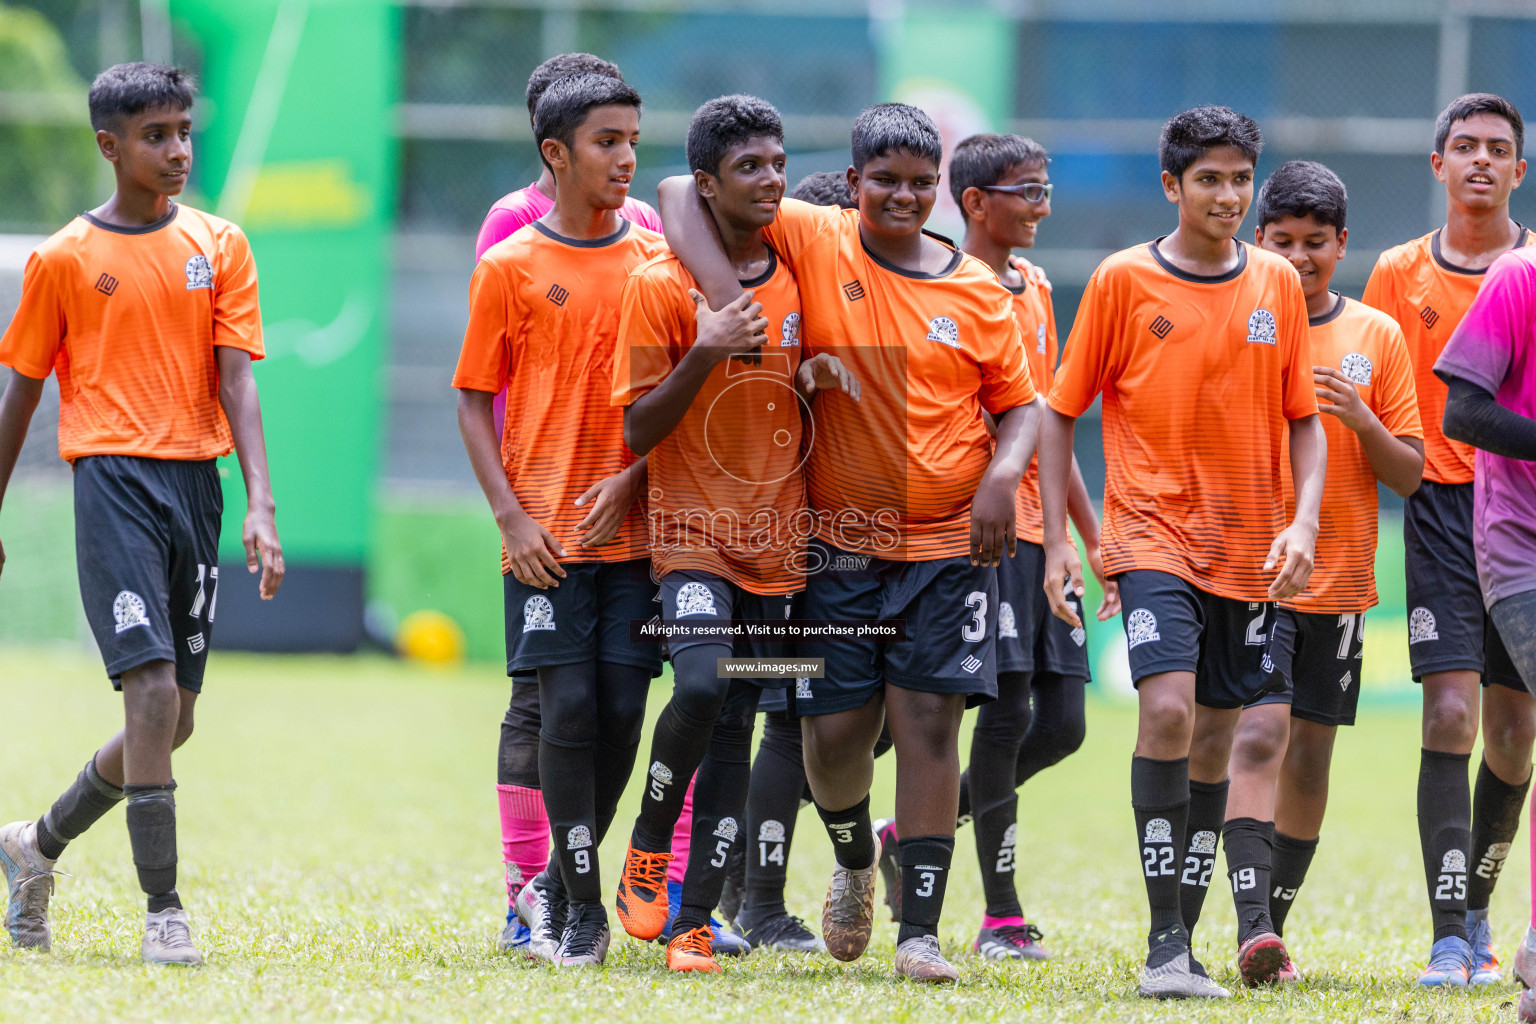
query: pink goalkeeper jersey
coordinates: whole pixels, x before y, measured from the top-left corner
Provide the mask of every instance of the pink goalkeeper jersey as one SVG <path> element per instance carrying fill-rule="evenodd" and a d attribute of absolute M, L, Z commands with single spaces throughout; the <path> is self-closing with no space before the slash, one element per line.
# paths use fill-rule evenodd
<path fill-rule="evenodd" d="M 547 214 L 554 205 L 553 199 L 544 195 L 535 183 L 508 194 L 494 204 L 484 220 L 476 242 L 476 259 L 492 246 L 509 237 L 518 230 Z M 659 216 L 653 208 L 640 200 L 628 197 L 620 211 L 622 217 L 660 234 L 662 228 Z"/>

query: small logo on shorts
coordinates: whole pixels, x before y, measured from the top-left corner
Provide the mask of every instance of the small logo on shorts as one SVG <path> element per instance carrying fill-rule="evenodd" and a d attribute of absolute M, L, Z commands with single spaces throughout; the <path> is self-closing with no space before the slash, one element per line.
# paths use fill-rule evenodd
<path fill-rule="evenodd" d="M 113 614 L 116 625 L 116 633 L 120 634 L 131 628 L 150 625 L 145 603 L 137 594 L 127 591 L 119 592 L 113 604 Z"/>
<path fill-rule="evenodd" d="M 1369 386 L 1372 380 L 1373 366 L 1369 358 L 1361 353 L 1349 353 L 1342 358 L 1340 368 L 1342 373 L 1355 384 L 1361 386 Z"/>
<path fill-rule="evenodd" d="M 955 348 L 960 347 L 958 326 L 955 321 L 945 315 L 933 318 L 930 322 L 929 330 L 926 336 L 927 340 L 940 343 Z"/>
<path fill-rule="evenodd" d="M 1353 680 L 1352 671 L 1346 671 L 1339 681 L 1341 687 L 1341 691 L 1347 691 Z"/>
<path fill-rule="evenodd" d="M 720 820 L 713 834 L 717 837 L 732 842 L 736 839 L 738 832 L 738 823 L 734 817 L 725 817 Z"/>
<path fill-rule="evenodd" d="M 1130 612 L 1126 620 L 1126 630 L 1129 648 L 1133 648 L 1143 643 L 1160 640 L 1155 615 L 1145 608 L 1139 608 Z"/>
<path fill-rule="evenodd" d="M 1217 845 L 1217 839 L 1215 831 L 1205 830 L 1197 831 L 1191 843 L 1191 852 L 1199 854 L 1215 854 Z"/>
<path fill-rule="evenodd" d="M 676 616 L 681 617 L 693 615 L 717 615 L 712 590 L 705 584 L 697 581 L 684 583 L 678 590 L 676 601 Z"/>
<path fill-rule="evenodd" d="M 966 672 L 972 674 L 976 673 L 983 666 L 983 661 L 973 655 L 968 657 L 961 662 L 961 668 Z"/>
<path fill-rule="evenodd" d="M 1163 818 L 1153 818 L 1147 822 L 1144 835 L 1144 842 L 1148 844 L 1172 844 L 1172 833 L 1171 826 L 1168 820 Z"/>
<path fill-rule="evenodd" d="M 1266 652 L 1261 658 L 1261 670 L 1266 674 L 1273 674 L 1275 671 L 1275 665 L 1270 654 Z"/>
<path fill-rule="evenodd" d="M 1015 612 L 1010 602 L 1002 600 L 999 605 L 999 637 L 1004 638 L 1018 639 L 1018 634 Z"/>
<path fill-rule="evenodd" d="M 787 314 L 782 322 L 780 347 L 791 347 L 800 345 L 800 335 L 801 315 L 798 311 Z"/>
<path fill-rule="evenodd" d="M 784 842 L 786 837 L 786 828 L 780 821 L 769 819 L 761 823 L 759 834 L 759 841 L 766 842 Z"/>
<path fill-rule="evenodd" d="M 1081 626 L 1078 627 L 1072 631 L 1072 642 L 1076 644 L 1080 647 L 1084 644 L 1088 642 L 1088 632 Z"/>
<path fill-rule="evenodd" d="M 200 632 L 188 638 L 187 643 L 192 654 L 196 655 L 202 653 L 206 646 L 206 641 L 203 633 Z"/>
<path fill-rule="evenodd" d="M 550 601 L 542 595 L 535 595 L 528 598 L 523 608 L 524 622 L 522 629 L 524 633 L 536 630 L 552 630 L 556 628 L 554 617 L 554 610 Z"/>
<path fill-rule="evenodd" d="M 200 253 L 189 258 L 185 264 L 186 290 L 205 289 L 211 289 L 213 285 L 213 272 L 208 258 Z"/>
<path fill-rule="evenodd" d="M 1277 331 L 1276 320 L 1271 312 L 1263 308 L 1257 308 L 1251 315 L 1248 321 L 1248 342 L 1272 345 L 1276 345 Z"/>
<path fill-rule="evenodd" d="M 795 681 L 795 695 L 797 699 L 813 699 L 813 694 L 808 677 L 797 677 Z"/>
<path fill-rule="evenodd" d="M 1427 608 L 1420 606 L 1413 609 L 1409 617 L 1409 641 L 1410 645 L 1421 642 L 1439 640 L 1435 615 Z"/>
<path fill-rule="evenodd" d="M 592 840 L 590 830 L 584 825 L 576 825 L 569 830 L 567 838 L 567 850 L 573 850 L 585 848 L 592 846 Z"/>

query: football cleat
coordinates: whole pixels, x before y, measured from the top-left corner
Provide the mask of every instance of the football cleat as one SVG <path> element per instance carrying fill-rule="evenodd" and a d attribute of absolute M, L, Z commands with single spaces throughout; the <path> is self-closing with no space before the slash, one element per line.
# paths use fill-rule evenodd
<path fill-rule="evenodd" d="M 15 947 L 36 949 L 46 952 L 51 948 L 51 930 L 47 915 L 49 901 L 54 889 L 55 861 L 44 858 L 37 847 L 35 820 L 9 823 L 0 829 L 0 874 L 4 875 L 8 890 L 4 921 L 12 943 Z"/>
<path fill-rule="evenodd" d="M 668 922 L 667 869 L 674 856 L 669 852 L 654 853 L 635 849 L 631 843 L 627 851 L 617 893 L 616 910 L 620 921 L 628 934 L 646 941 L 654 940 L 662 934 Z"/>
<path fill-rule="evenodd" d="M 907 939 L 898 945 L 894 965 L 897 973 L 914 981 L 926 983 L 953 983 L 959 981 L 959 973 L 942 955 L 938 939 L 930 934 Z"/>
<path fill-rule="evenodd" d="M 1137 993 L 1144 998 L 1164 999 L 1173 998 L 1187 998 L 1193 995 L 1193 979 L 1190 968 L 1190 954 L 1186 951 L 1156 967 L 1144 965 Z"/>
<path fill-rule="evenodd" d="M 766 948 L 792 952 L 813 953 L 826 953 L 826 945 L 805 924 L 801 919 L 780 909 L 759 915 L 747 908 L 737 918 L 735 926 L 739 933 L 754 949 Z"/>
<path fill-rule="evenodd" d="M 1470 945 L 1463 939 L 1453 936 L 1448 936 L 1435 942 L 1432 947 L 1429 962 L 1417 981 L 1421 986 L 1463 988 L 1468 986 L 1472 967 L 1472 954 Z"/>
<path fill-rule="evenodd" d="M 572 908 L 554 961 L 561 966 L 594 966 L 603 964 L 611 941 L 611 936 L 606 911 L 600 904 L 583 904 Z"/>
<path fill-rule="evenodd" d="M 526 952 L 531 939 L 531 931 L 518 917 L 515 906 L 509 906 L 504 926 L 498 941 L 498 951 L 504 953 L 515 951 L 521 951 Z"/>
<path fill-rule="evenodd" d="M 197 966 L 203 964 L 203 958 L 192 942 L 188 921 L 184 909 L 174 907 L 146 915 L 145 931 L 141 945 L 141 957 L 145 963 L 160 965 L 176 965 Z"/>
<path fill-rule="evenodd" d="M 669 970 L 676 972 L 720 973 L 722 968 L 713 955 L 711 930 L 707 926 L 689 930 L 674 936 L 667 945 L 666 961 Z"/>
<path fill-rule="evenodd" d="M 850 869 L 836 863 L 824 904 L 821 923 L 823 939 L 828 951 L 835 959 L 846 962 L 858 959 L 868 945 L 874 921 L 875 878 L 881 859 L 878 855 L 875 862 L 863 869 Z"/>
<path fill-rule="evenodd" d="M 1536 980 L 1536 927 L 1528 927 L 1527 933 L 1521 945 L 1516 948 L 1513 965 L 1514 980 L 1520 984 L 1522 988 L 1530 988 L 1532 983 L 1526 979 Z"/>
<path fill-rule="evenodd" d="M 1241 944 L 1236 957 L 1237 968 L 1245 984 L 1250 988 L 1274 983 L 1280 980 L 1280 974 L 1289 963 L 1289 957 L 1281 939 L 1274 932 L 1262 931 L 1253 934 Z"/>
<path fill-rule="evenodd" d="M 1487 908 L 1477 911 L 1467 911 L 1466 924 L 1472 955 L 1472 967 L 1468 982 L 1473 986 L 1502 983 L 1503 979 L 1502 968 L 1491 947 L 1492 937 Z"/>
<path fill-rule="evenodd" d="M 546 870 L 535 876 L 517 895 L 516 908 L 519 919 L 529 929 L 530 935 L 527 951 L 534 956 L 553 962 L 557 962 L 558 952 L 566 927 L 568 911 L 564 888 L 555 883 Z"/>
<path fill-rule="evenodd" d="M 740 935 L 711 916 L 709 920 L 712 953 L 716 956 L 748 956 L 752 950 L 751 944 Z M 669 945 L 673 936 L 673 926 L 680 908 L 682 883 L 668 880 L 667 884 L 668 906 L 666 926 L 655 941 L 662 946 Z"/>
<path fill-rule="evenodd" d="M 885 889 L 885 903 L 889 909 L 892 922 L 901 921 L 901 871 L 898 853 L 898 837 L 894 819 L 882 818 L 873 822 L 877 843 L 877 862 Z"/>
<path fill-rule="evenodd" d="M 1191 987 L 1190 996 L 1194 998 L 1219 999 L 1226 999 L 1231 997 L 1230 991 L 1212 980 L 1201 962 L 1191 952 L 1189 959 L 1190 983 Z"/>
<path fill-rule="evenodd" d="M 1050 959 L 1050 953 L 1039 943 L 1043 936 L 1039 929 L 1032 925 L 1006 925 L 995 928 L 982 928 L 973 944 L 973 951 L 981 957 L 991 960 L 1025 960 L 1040 961 Z"/>

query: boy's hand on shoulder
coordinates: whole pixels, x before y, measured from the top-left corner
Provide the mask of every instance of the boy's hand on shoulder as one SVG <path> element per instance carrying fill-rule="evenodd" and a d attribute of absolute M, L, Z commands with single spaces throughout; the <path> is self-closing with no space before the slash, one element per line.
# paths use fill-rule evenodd
<path fill-rule="evenodd" d="M 1352 431 L 1358 433 L 1368 428 L 1375 418 L 1359 394 L 1353 382 L 1337 369 L 1325 366 L 1317 366 L 1313 369 L 1315 390 L 1320 413 L 1333 416 Z"/>
<path fill-rule="evenodd" d="M 513 576 L 520 582 L 539 589 L 558 587 L 559 579 L 567 575 L 556 559 L 566 555 L 565 550 L 548 531 L 524 512 L 519 510 L 499 526 Z"/>
<path fill-rule="evenodd" d="M 754 351 L 767 341 L 768 320 L 762 316 L 762 304 L 753 300 L 753 293 L 749 290 L 717 311 L 710 308 L 702 294 L 695 289 L 689 289 L 689 295 L 694 303 L 697 332 L 693 350 L 705 354 L 712 366 L 730 357 Z"/>
<path fill-rule="evenodd" d="M 259 593 L 262 600 L 271 600 L 277 593 L 285 574 L 285 568 L 282 550 L 275 525 L 275 510 L 270 506 L 249 508 L 244 521 L 242 540 L 246 555 L 248 572 L 254 574 L 260 570 Z"/>
<path fill-rule="evenodd" d="M 644 484 L 645 478 L 626 471 L 600 479 L 574 502 L 580 508 L 591 502 L 591 507 L 587 515 L 574 529 L 580 536 L 579 542 L 582 547 L 589 548 L 609 543 L 616 537 L 632 505 Z"/>
<path fill-rule="evenodd" d="M 1283 601 L 1296 597 L 1304 590 L 1312 572 L 1318 527 L 1294 521 L 1275 538 L 1263 568 L 1267 572 L 1279 568 L 1279 573 L 1267 590 L 1271 601 Z"/>
<path fill-rule="evenodd" d="M 1015 499 L 1016 487 L 1008 487 L 1005 482 L 984 477 L 973 498 L 971 509 L 970 560 L 972 565 L 997 566 L 1005 554 L 1012 557 L 1016 548 L 1016 510 Z"/>
<path fill-rule="evenodd" d="M 855 401 L 861 401 L 861 389 L 857 379 L 838 357 L 823 353 L 801 363 L 797 371 L 797 383 L 801 394 L 808 398 L 820 390 L 839 390 Z"/>
<path fill-rule="evenodd" d="M 1083 625 L 1082 621 L 1066 598 L 1064 591 L 1069 591 L 1081 600 L 1085 593 L 1082 564 L 1075 547 L 1067 539 L 1053 540 L 1048 538 L 1045 545 L 1045 563 L 1043 587 L 1052 613 L 1076 629 Z M 1115 598 L 1118 605 L 1118 589 L 1116 585 Z M 1110 590 L 1106 589 L 1106 605 Z M 1101 618 L 1106 617 L 1101 606 Z"/>

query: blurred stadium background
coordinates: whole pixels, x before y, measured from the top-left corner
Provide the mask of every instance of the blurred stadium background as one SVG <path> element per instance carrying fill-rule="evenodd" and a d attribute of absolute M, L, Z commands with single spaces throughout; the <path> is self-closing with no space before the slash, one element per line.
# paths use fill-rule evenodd
<path fill-rule="evenodd" d="M 124 59 L 174 60 L 200 75 L 196 163 L 187 201 L 240 221 L 250 233 L 261 270 L 270 358 L 259 369 L 289 580 L 279 601 L 261 608 L 239 569 L 240 475 L 229 466 L 218 646 L 271 650 L 354 650 L 419 608 L 446 612 L 463 627 L 471 659 L 502 658 L 501 591 L 496 575 L 496 534 L 459 443 L 449 379 L 458 350 L 476 229 L 492 201 L 536 178 L 539 167 L 522 98 L 527 72 L 552 53 L 585 49 L 617 62 L 647 101 L 636 195 L 649 200 L 660 177 L 685 170 L 682 141 L 691 109 L 722 91 L 756 92 L 785 112 L 791 177 L 847 166 L 847 126 L 864 105 L 897 98 L 928 108 L 952 142 L 976 130 L 1019 130 L 1051 149 L 1054 212 L 1032 257 L 1051 274 L 1063 339 L 1087 275 L 1107 253 L 1167 231 L 1172 216 L 1157 185 L 1156 134 L 1164 117 L 1193 103 L 1222 102 L 1258 117 L 1269 140 L 1259 174 L 1292 157 L 1318 158 L 1338 171 L 1351 190 L 1351 247 L 1337 281 L 1357 297 L 1378 252 L 1439 224 L 1443 201 L 1427 162 L 1436 110 L 1466 90 L 1493 90 L 1536 112 L 1536 2 L 1527 0 L 1004 0 L 932 3 L 871 0 L 64 0 L 0 4 L 0 324 L 9 320 L 31 246 L 111 189 L 86 123 L 84 88 L 98 69 Z M 0 640 L 90 645 L 76 597 L 68 471 L 55 455 L 56 388 L 49 391 L 0 518 L 8 559 L 0 599 Z M 1378 700 L 1409 698 L 1396 501 L 1384 492 L 1380 590 L 1365 686 Z M 1101 681 L 1123 676 L 1118 622 L 1093 633 Z M 1095 430 L 1082 432 L 1078 451 L 1096 493 L 1103 474 Z M 1515 218 L 1536 223 L 1536 191 L 1516 192 Z M 934 226 L 954 231 L 953 211 L 940 211 Z"/>

